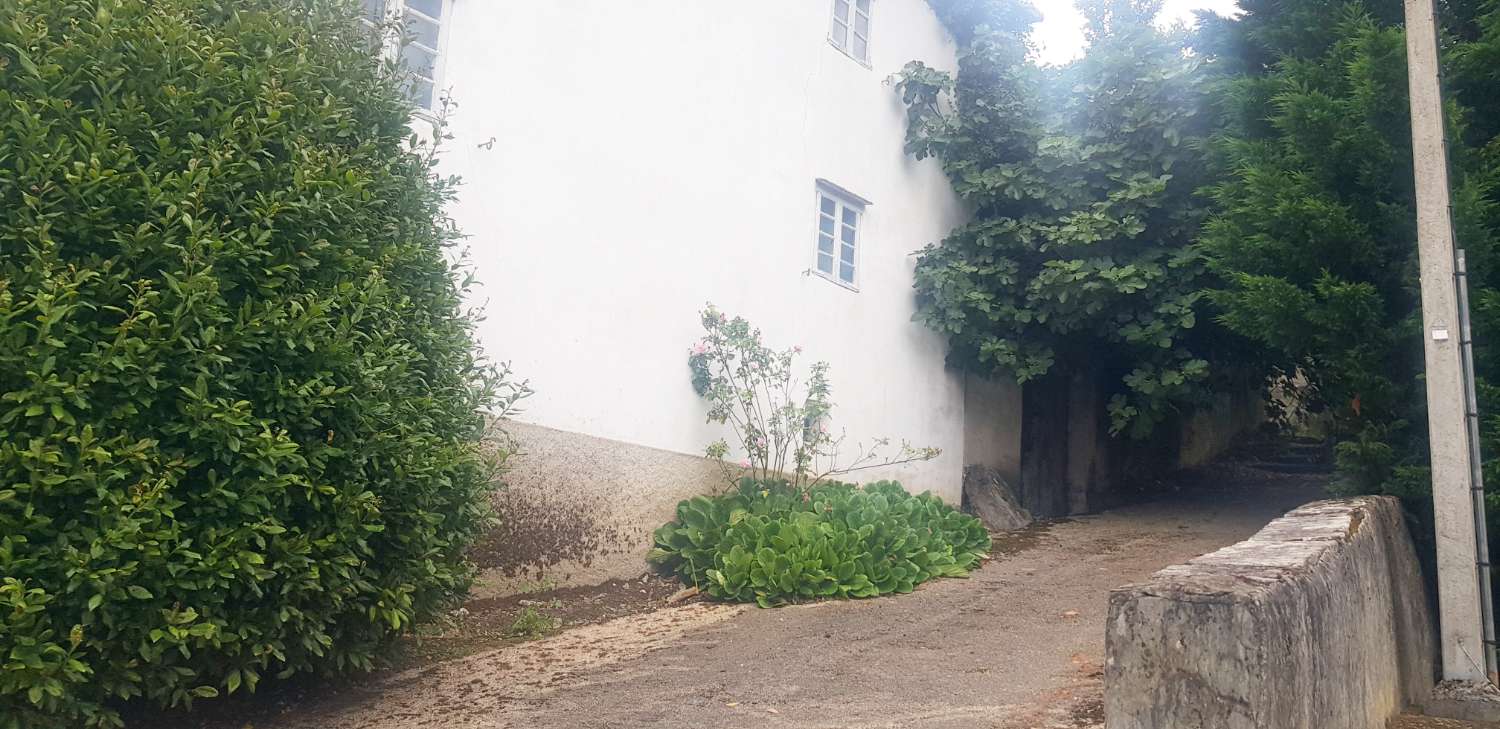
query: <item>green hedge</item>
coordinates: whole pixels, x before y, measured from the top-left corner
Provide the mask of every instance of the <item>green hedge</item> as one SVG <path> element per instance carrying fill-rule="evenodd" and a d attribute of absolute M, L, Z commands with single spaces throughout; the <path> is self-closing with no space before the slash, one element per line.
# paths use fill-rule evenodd
<path fill-rule="evenodd" d="M 977 519 L 958 512 L 931 494 L 911 495 L 897 483 L 886 481 L 859 487 L 846 484 L 821 484 L 804 491 L 780 482 L 758 482 L 746 478 L 732 494 L 686 500 L 677 505 L 677 519 L 657 529 L 651 559 L 714 598 L 769 606 L 826 598 L 859 598 L 912 591 L 916 585 L 935 577 L 964 576 L 991 547 L 989 533 Z"/>
<path fill-rule="evenodd" d="M 432 175 L 432 155 L 411 151 L 408 105 L 393 70 L 375 62 L 355 3 L 309 0 L 6 0 L 0 19 L 0 656 L 0 728 L 116 725 L 118 702 L 140 698 L 166 706 L 251 687 L 265 675 L 368 667 L 377 650 L 409 625 L 445 608 L 471 577 L 462 552 L 484 522 L 490 466 L 474 447 L 494 384 L 475 356 L 450 261 L 455 232 L 441 210 L 452 188 Z"/>

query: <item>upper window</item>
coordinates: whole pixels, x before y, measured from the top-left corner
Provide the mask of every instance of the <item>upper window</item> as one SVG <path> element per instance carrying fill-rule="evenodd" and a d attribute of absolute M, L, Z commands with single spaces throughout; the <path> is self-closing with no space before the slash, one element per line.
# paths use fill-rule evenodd
<path fill-rule="evenodd" d="M 814 269 L 819 275 L 852 289 L 857 286 L 857 255 L 862 224 L 868 202 L 821 179 L 817 187 L 817 225 L 815 263 Z"/>
<path fill-rule="evenodd" d="M 403 67 L 412 74 L 411 99 L 423 109 L 433 110 L 439 81 L 440 51 L 449 0 L 364 0 L 368 22 L 377 23 L 389 18 L 400 22 L 403 37 L 391 39 L 384 51 L 400 58 Z"/>
<path fill-rule="evenodd" d="M 869 45 L 871 0 L 833 0 L 833 14 L 830 30 L 830 42 L 845 53 L 863 64 L 869 65 Z"/>

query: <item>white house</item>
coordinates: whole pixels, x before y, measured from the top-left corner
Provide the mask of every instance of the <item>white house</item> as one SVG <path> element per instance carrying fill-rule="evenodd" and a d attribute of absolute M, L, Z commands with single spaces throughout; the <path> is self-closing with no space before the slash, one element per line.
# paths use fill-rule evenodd
<path fill-rule="evenodd" d="M 967 436 L 965 378 L 944 367 L 945 342 L 913 320 L 913 251 L 943 238 L 966 215 L 936 161 L 916 161 L 904 153 L 905 112 L 889 80 L 909 60 L 953 69 L 956 46 L 923 0 L 403 0 L 414 40 L 403 54 L 426 79 L 418 96 L 445 88 L 457 103 L 444 169 L 466 181 L 452 213 L 468 237 L 486 318 L 479 333 L 487 354 L 510 362 L 536 389 L 514 427 L 527 452 L 515 460 L 502 507 L 514 515 L 497 568 L 545 564 L 579 579 L 639 574 L 651 529 L 669 518 L 676 501 L 719 486 L 720 474 L 700 457 L 706 444 L 723 435 L 690 385 L 687 354 L 701 334 L 697 312 L 708 302 L 757 324 L 773 347 L 802 346 L 806 360 L 830 362 L 836 428 L 847 432 L 850 445 L 885 436 L 943 449 L 937 459 L 868 473 L 958 502 L 966 463 L 983 462 L 1013 472 L 1019 460 L 1019 427 L 1002 426 L 1020 415 L 1016 388 L 975 384 L 967 404 L 987 415 Z"/>

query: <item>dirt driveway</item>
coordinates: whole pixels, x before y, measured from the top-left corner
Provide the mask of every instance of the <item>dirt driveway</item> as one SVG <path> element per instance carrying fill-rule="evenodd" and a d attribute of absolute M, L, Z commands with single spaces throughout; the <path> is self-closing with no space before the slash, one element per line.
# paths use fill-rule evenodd
<path fill-rule="evenodd" d="M 1242 539 L 1279 514 L 1320 495 L 1318 476 L 1278 475 L 1228 463 L 1183 481 L 1192 486 L 1165 500 L 1026 530 L 998 541 L 994 559 L 969 579 L 938 581 L 908 596 L 767 610 L 700 603 L 674 607 L 578 628 L 547 639 L 375 678 L 354 687 L 298 703 L 274 719 L 257 718 L 254 729 L 570 729 L 650 727 L 663 729 L 822 728 L 1022 729 L 1102 726 L 1100 675 L 1108 591 L 1168 565 Z"/>

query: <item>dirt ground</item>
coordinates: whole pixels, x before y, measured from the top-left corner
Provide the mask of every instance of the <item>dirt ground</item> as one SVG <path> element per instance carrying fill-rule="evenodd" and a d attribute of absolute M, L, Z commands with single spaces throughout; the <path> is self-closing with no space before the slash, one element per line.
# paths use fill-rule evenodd
<path fill-rule="evenodd" d="M 1500 725 L 1488 723 L 1474 723 L 1426 717 L 1412 716 L 1404 716 L 1396 719 L 1391 722 L 1388 729 L 1500 729 Z"/>
<path fill-rule="evenodd" d="M 359 702 L 367 682 L 494 649 L 526 643 L 558 634 L 661 609 L 666 600 L 683 588 L 676 580 L 650 574 L 634 580 L 614 580 L 597 586 L 556 588 L 549 582 L 517 582 L 520 592 L 500 598 L 472 598 L 463 609 L 403 640 L 381 673 L 329 683 L 305 677 L 284 683 L 266 682 L 255 695 L 241 693 L 226 699 L 198 702 L 195 712 L 162 712 L 147 708 L 127 716 L 127 726 L 160 729 L 231 729 L 275 725 L 282 717 L 303 711 L 305 706 L 316 706 L 325 711 L 334 711 L 345 702 Z M 618 626 L 624 631 L 631 623 L 623 622 Z M 521 619 L 530 614 L 530 623 Z"/>
<path fill-rule="evenodd" d="M 1181 476 L 1158 501 L 1038 527 L 998 538 L 993 559 L 969 578 L 937 581 L 905 596 L 764 610 L 706 603 L 678 605 L 573 628 L 544 639 L 439 661 L 484 643 L 483 631 L 431 653 L 432 665 L 380 674 L 343 687 L 307 690 L 277 704 L 275 712 L 195 724 L 223 729 L 571 729 L 649 727 L 668 729 L 779 727 L 798 729 L 826 728 L 1021 729 L 1101 727 L 1103 638 L 1108 591 L 1163 567 L 1244 538 L 1284 511 L 1320 496 L 1326 475 L 1272 473 L 1232 463 Z"/>

